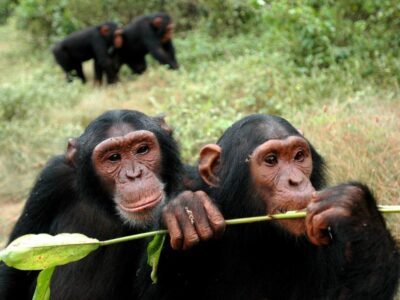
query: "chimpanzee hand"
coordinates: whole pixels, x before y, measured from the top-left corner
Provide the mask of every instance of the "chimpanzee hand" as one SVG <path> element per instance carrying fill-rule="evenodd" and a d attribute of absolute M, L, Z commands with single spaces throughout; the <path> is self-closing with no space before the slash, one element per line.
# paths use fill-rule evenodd
<path fill-rule="evenodd" d="M 376 206 L 375 202 L 368 188 L 358 183 L 346 183 L 314 193 L 312 199 L 307 208 L 306 225 L 306 231 L 309 241 L 318 246 L 330 244 L 332 237 L 332 230 L 340 228 L 345 231 L 356 231 L 371 225 L 376 226 L 385 226 Z"/>
<path fill-rule="evenodd" d="M 174 70 L 178 70 L 179 68 L 179 64 L 176 62 L 171 62 L 170 64 L 170 68 Z"/>
<path fill-rule="evenodd" d="M 223 216 L 207 194 L 202 191 L 193 192 L 189 191 L 185 191 L 180 194 L 163 208 L 162 217 L 163 222 L 167 227 L 171 238 L 170 242 L 173 249 L 188 249 L 196 244 L 201 240 L 207 240 L 212 238 L 221 236 L 225 229 L 225 221 Z"/>

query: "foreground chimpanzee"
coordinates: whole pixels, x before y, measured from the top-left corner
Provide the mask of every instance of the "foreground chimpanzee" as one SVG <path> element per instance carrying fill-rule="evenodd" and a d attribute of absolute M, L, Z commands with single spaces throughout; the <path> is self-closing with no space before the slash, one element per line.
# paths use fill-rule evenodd
<path fill-rule="evenodd" d="M 173 69 L 178 69 L 179 66 L 175 56 L 175 50 L 172 42 L 173 28 L 172 18 L 167 13 L 155 13 L 148 15 L 142 16 L 135 19 L 129 24 L 124 27 L 122 31 L 118 31 L 123 41 L 123 46 L 117 51 L 121 64 L 127 64 L 134 73 L 139 74 L 143 73 L 147 67 L 145 56 L 149 53 L 161 64 L 166 65 Z"/>
<path fill-rule="evenodd" d="M 54 157 L 42 171 L 28 199 L 25 207 L 10 237 L 10 241 L 26 233 L 45 233 L 78 232 L 102 240 L 138 233 L 152 227 L 153 223 L 158 223 L 158 215 L 165 202 L 179 192 L 182 175 L 182 168 L 176 143 L 172 137 L 169 129 L 162 119 L 149 117 L 139 112 L 126 110 L 108 111 L 93 121 L 78 139 L 70 141 L 66 154 Z M 51 283 L 51 299 L 134 299 L 134 282 L 140 254 L 145 243 L 142 239 L 127 243 L 103 247 L 82 260 L 57 268 Z M 196 218 L 206 220 L 205 224 L 197 227 L 199 234 L 184 229 L 189 225 L 186 214 L 174 214 L 179 205 L 179 197 L 173 201 L 172 209 L 165 207 L 164 212 L 179 225 L 171 234 L 171 242 L 181 248 L 188 248 L 200 239 L 210 238 L 213 234 L 209 229 L 219 232 L 224 229 L 222 217 L 212 204 L 194 200 L 194 205 L 185 202 Z M 31 299 L 38 272 L 28 272 L 16 270 L 0 264 L 0 299 Z M 197 194 L 185 192 L 192 197 L 197 198 Z M 193 241 L 192 234 L 196 234 L 197 239 Z"/>
<path fill-rule="evenodd" d="M 52 51 L 57 62 L 65 72 L 67 77 L 67 81 L 72 81 L 74 74 L 78 77 L 85 83 L 86 79 L 82 69 L 82 62 L 86 61 L 93 58 L 94 60 L 95 81 L 101 85 L 104 72 L 106 74 L 107 82 L 110 84 L 118 81 L 118 77 L 119 61 L 115 50 L 123 46 L 123 41 L 118 33 L 118 25 L 112 22 L 108 22 L 95 26 L 91 27 L 72 33 L 53 47 Z"/>
<path fill-rule="evenodd" d="M 169 246 L 163 248 L 158 271 L 158 283 L 146 286 L 141 299 L 353 299 L 393 299 L 399 277 L 399 251 L 378 210 L 373 196 L 366 186 L 356 182 L 352 182 L 321 190 L 325 183 L 324 164 L 322 159 L 310 143 L 290 124 L 282 118 L 266 115 L 251 115 L 237 122 L 226 131 L 216 144 L 207 145 L 201 150 L 198 168 L 199 176 L 198 188 L 205 190 L 217 203 L 226 219 L 279 213 L 291 210 L 307 209 L 307 219 L 286 220 L 228 226 L 222 239 L 203 243 L 184 253 L 173 252 Z M 187 210 L 189 218 L 196 227 L 196 218 Z"/>

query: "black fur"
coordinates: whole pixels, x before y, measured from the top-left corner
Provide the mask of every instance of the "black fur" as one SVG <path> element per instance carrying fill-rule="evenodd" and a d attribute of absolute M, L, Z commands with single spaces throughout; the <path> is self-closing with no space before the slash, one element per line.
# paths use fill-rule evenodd
<path fill-rule="evenodd" d="M 135 19 L 129 24 L 124 27 L 122 36 L 124 41 L 122 48 L 117 50 L 121 64 L 127 64 L 134 73 L 141 74 L 146 70 L 147 66 L 145 57 L 149 52 L 160 64 L 167 65 L 173 69 L 178 69 L 179 67 L 175 54 L 175 49 L 172 40 L 162 43 L 161 39 L 166 31 L 166 27 L 172 20 L 168 14 L 164 13 L 155 13 L 149 15 L 141 16 Z M 159 29 L 154 28 L 150 22 L 158 17 L 162 17 L 162 23 Z"/>
<path fill-rule="evenodd" d="M 367 187 L 358 183 L 347 183 L 360 187 L 364 193 L 369 213 L 367 217 L 371 225 L 360 230 L 351 217 L 349 223 L 333 228 L 333 242 L 328 246 L 316 247 L 304 237 L 295 238 L 272 222 L 228 226 L 222 239 L 200 244 L 191 250 L 182 253 L 171 251 L 169 244 L 164 247 L 160 261 L 157 284 L 150 284 L 147 268 L 143 266 L 141 275 L 143 282 L 137 283 L 142 289 L 142 299 L 205 299 L 209 300 L 256 299 L 393 299 L 399 277 L 399 251 L 378 210 L 374 198 Z M 258 114 L 247 117 L 237 122 L 228 129 L 218 141 L 222 149 L 219 173 L 220 184 L 218 188 L 209 188 L 201 181 L 198 186 L 209 194 L 219 206 L 224 216 L 228 218 L 261 215 L 266 211 L 252 191 L 249 179 L 250 174 L 246 160 L 256 147 L 269 139 L 281 139 L 291 135 L 301 135 L 298 131 L 284 119 L 278 117 Z M 311 147 L 314 168 L 311 177 L 312 183 L 317 190 L 325 186 L 325 176 L 323 158 Z M 353 257 L 351 263 L 346 260 L 345 247 L 351 241 Z"/>
<path fill-rule="evenodd" d="M 68 81 L 72 81 L 73 76 L 77 76 L 84 84 L 86 80 L 82 67 L 82 62 L 86 61 L 93 58 L 94 62 L 95 79 L 101 83 L 104 72 L 107 78 L 107 83 L 115 83 L 118 79 L 118 58 L 115 54 L 113 46 L 114 37 L 114 33 L 118 26 L 115 22 L 108 22 L 95 26 L 89 27 L 71 34 L 54 46 L 52 51 L 56 61 L 64 71 Z M 99 29 L 103 26 L 107 26 L 110 32 L 106 35 L 102 35 Z"/>
<path fill-rule="evenodd" d="M 73 233 L 77 232 L 101 240 L 138 233 L 139 229 L 134 229 L 124 224 L 122 219 L 117 215 L 111 196 L 102 187 L 94 171 L 91 161 L 91 155 L 95 146 L 108 137 L 107 133 L 110 128 L 126 123 L 136 130 L 145 129 L 154 133 L 159 141 L 162 153 L 162 162 L 161 179 L 166 185 L 165 190 L 169 197 L 180 189 L 183 168 L 179 158 L 178 147 L 172 137 L 162 129 L 156 119 L 147 116 L 139 112 L 126 110 L 108 111 L 93 121 L 78 139 L 78 156 L 77 167 L 73 166 L 63 155 L 57 156 L 50 161 L 39 176 L 26 203 L 25 207 L 10 236 L 9 241 L 27 233 L 43 233 L 56 234 L 66 232 Z M 59 267 L 55 271 L 51 284 L 51 299 L 134 299 L 133 285 L 140 255 L 145 244 L 143 240 L 99 248 L 83 260 Z M 0 299 L 31 299 L 36 280 L 37 272 L 26 272 L 10 268 L 0 263 Z"/>

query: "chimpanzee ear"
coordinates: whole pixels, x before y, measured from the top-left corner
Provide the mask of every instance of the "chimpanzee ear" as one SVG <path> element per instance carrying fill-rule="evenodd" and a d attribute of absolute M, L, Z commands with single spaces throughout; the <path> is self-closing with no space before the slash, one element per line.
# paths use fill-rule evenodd
<path fill-rule="evenodd" d="M 154 119 L 167 134 L 172 135 L 173 131 L 173 129 L 169 126 L 165 120 L 165 114 L 160 114 L 156 116 L 155 115 Z"/>
<path fill-rule="evenodd" d="M 162 21 L 163 19 L 161 17 L 157 17 L 155 18 L 151 21 L 151 22 L 154 27 L 159 28 L 161 27 Z"/>
<path fill-rule="evenodd" d="M 221 147 L 216 144 L 206 144 L 200 151 L 200 157 L 199 164 L 198 168 L 200 176 L 202 177 L 203 181 L 211 187 L 217 187 L 219 184 L 219 179 L 216 174 L 216 170 L 220 163 Z"/>
<path fill-rule="evenodd" d="M 108 25 L 101 25 L 99 29 L 100 34 L 103 36 L 107 36 L 109 34 L 110 30 Z"/>
<path fill-rule="evenodd" d="M 70 138 L 68 141 L 67 150 L 65 154 L 65 158 L 68 164 L 74 167 L 78 166 L 77 165 L 78 157 L 77 159 L 78 151 L 78 144 L 77 139 L 73 138 Z"/>

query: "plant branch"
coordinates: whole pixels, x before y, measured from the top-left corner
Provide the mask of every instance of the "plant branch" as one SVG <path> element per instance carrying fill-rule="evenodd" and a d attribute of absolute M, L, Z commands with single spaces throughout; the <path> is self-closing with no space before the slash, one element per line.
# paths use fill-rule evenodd
<path fill-rule="evenodd" d="M 234 219 L 230 219 L 225 221 L 226 225 L 233 225 L 259 222 L 272 220 L 291 219 L 303 218 L 307 215 L 305 211 L 289 211 L 285 213 L 253 217 L 242 218 Z M 167 230 L 158 230 L 123 237 L 119 238 L 112 239 L 104 241 L 100 241 L 100 246 L 104 246 L 134 240 L 150 237 L 154 236 L 158 234 L 164 234 L 168 232 Z M 378 205 L 378 208 L 381 213 L 400 213 L 400 205 Z"/>

